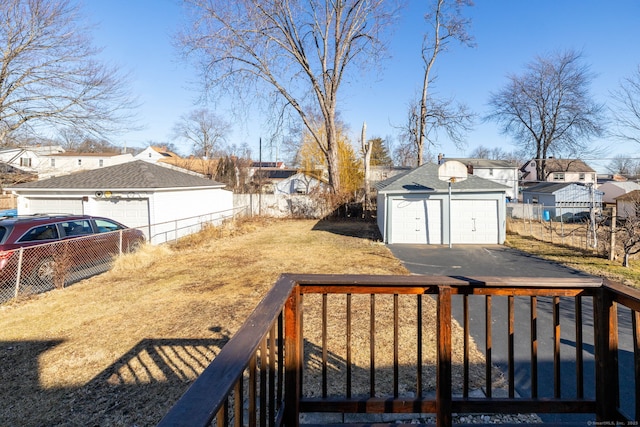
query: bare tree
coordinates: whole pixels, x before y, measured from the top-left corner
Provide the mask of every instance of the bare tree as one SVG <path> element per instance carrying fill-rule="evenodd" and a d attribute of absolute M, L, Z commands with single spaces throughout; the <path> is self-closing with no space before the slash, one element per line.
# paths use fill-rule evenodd
<path fill-rule="evenodd" d="M 628 155 L 621 154 L 613 157 L 610 161 L 608 165 L 606 166 L 607 170 L 613 174 L 617 174 L 625 176 L 636 175 L 640 174 L 640 160 L 634 159 Z"/>
<path fill-rule="evenodd" d="M 624 253 L 623 264 L 624 267 L 629 267 L 629 260 L 630 256 L 635 254 L 640 253 L 640 193 L 635 191 L 627 194 L 631 195 L 630 200 L 627 201 L 628 205 L 624 213 L 624 218 L 619 221 L 616 230 L 617 235 L 621 236 L 620 240 L 622 244 Z"/>
<path fill-rule="evenodd" d="M 415 150 L 415 144 L 405 141 L 397 145 L 393 150 L 392 156 L 394 165 L 401 167 L 416 167 L 417 156 Z"/>
<path fill-rule="evenodd" d="M 99 137 L 127 128 L 132 129 L 132 111 L 136 106 L 134 100 L 128 95 L 126 78 L 115 68 L 105 66 L 96 61 L 97 50 L 91 46 L 87 28 L 79 26 L 80 14 L 78 3 L 67 0 L 5 0 L 0 3 L 0 47 L 2 54 L 0 61 L 0 143 L 4 143 L 10 134 L 18 130 L 35 134 L 56 127 L 73 127 Z"/>
<path fill-rule="evenodd" d="M 566 154 L 575 156 L 589 152 L 588 140 L 592 137 L 602 135 L 604 131 L 603 105 L 593 101 L 589 92 L 589 86 L 593 77 L 588 67 L 584 64 L 580 53 L 571 50 L 537 58 L 528 64 L 525 74 L 508 76 L 509 83 L 501 91 L 491 94 L 489 104 L 492 110 L 487 119 L 496 121 L 502 128 L 502 132 L 513 136 L 529 154 L 542 161 L 536 162 L 537 176 L 541 177 L 545 176 L 545 159 L 550 155 L 560 156 Z"/>
<path fill-rule="evenodd" d="M 338 102 L 338 91 L 347 71 L 358 61 L 374 61 L 383 48 L 380 38 L 393 16 L 391 2 L 383 0 L 343 0 L 333 1 L 311 0 L 187 0 L 194 13 L 193 25 L 182 37 L 181 42 L 189 54 L 199 55 L 207 87 L 214 90 L 227 89 L 232 91 L 236 99 L 246 98 L 248 93 L 270 96 L 275 106 L 276 100 L 282 107 L 280 113 L 292 107 L 327 158 L 329 182 L 335 192 L 340 190 L 336 117 Z M 313 118 L 316 111 L 323 122 L 315 123 Z M 323 135 L 318 132 L 319 128 L 327 132 Z"/>
<path fill-rule="evenodd" d="M 526 159 L 521 158 L 516 152 L 506 152 L 503 148 L 499 147 L 495 147 L 491 148 L 479 145 L 468 155 L 472 158 L 485 159 L 497 160 L 501 160 L 508 161 L 516 165 L 522 164 Z"/>
<path fill-rule="evenodd" d="M 432 73 L 435 62 L 440 53 L 446 51 L 451 40 L 456 40 L 467 45 L 472 45 L 472 38 L 467 32 L 469 21 L 462 16 L 462 7 L 474 5 L 471 0 L 435 0 L 432 11 L 425 15 L 425 20 L 432 26 L 432 30 L 424 35 L 421 54 L 424 65 L 422 87 L 419 100 L 410 105 L 407 124 L 403 137 L 415 143 L 417 158 L 417 166 L 422 165 L 424 161 L 423 156 L 425 145 L 434 143 L 438 129 L 445 129 L 451 140 L 458 146 L 462 144 L 464 135 L 471 127 L 474 115 L 470 112 L 464 104 L 456 103 L 452 99 L 444 100 L 438 100 L 430 94 L 429 87 L 435 78 Z"/>
<path fill-rule="evenodd" d="M 191 144 L 193 154 L 206 159 L 210 158 L 217 146 L 223 143 L 231 130 L 231 125 L 219 116 L 207 109 L 197 109 L 181 117 L 179 121 L 175 124 L 173 131 L 176 138 L 183 140 Z"/>
<path fill-rule="evenodd" d="M 611 93 L 615 105 L 611 109 L 612 115 L 617 128 L 616 135 L 621 138 L 633 141 L 640 143 L 640 65 L 631 76 L 626 78 L 620 83 L 620 87 Z"/>

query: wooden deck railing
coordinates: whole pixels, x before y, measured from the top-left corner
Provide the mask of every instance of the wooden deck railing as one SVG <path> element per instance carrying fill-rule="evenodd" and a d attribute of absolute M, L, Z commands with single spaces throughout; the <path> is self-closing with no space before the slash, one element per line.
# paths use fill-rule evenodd
<path fill-rule="evenodd" d="M 351 414 L 406 414 L 406 420 L 430 416 L 437 426 L 453 425 L 455 414 L 584 414 L 590 422 L 633 423 L 640 415 L 640 332 L 638 326 L 640 307 L 640 291 L 599 279 L 577 278 L 572 279 L 414 276 L 283 275 L 232 339 L 162 420 L 160 426 L 254 425 L 267 426 L 299 426 L 302 414 L 315 414 L 318 425 L 344 423 Z M 620 403 L 621 389 L 625 399 Z"/>

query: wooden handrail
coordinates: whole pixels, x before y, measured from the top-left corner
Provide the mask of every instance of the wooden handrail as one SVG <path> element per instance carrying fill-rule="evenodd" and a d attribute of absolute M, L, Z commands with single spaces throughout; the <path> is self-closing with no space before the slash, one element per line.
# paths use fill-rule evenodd
<path fill-rule="evenodd" d="M 234 336 L 229 341 L 222 350 L 176 403 L 172 409 L 160 422 L 158 426 L 207 426 L 214 417 L 236 385 L 262 342 L 281 313 L 286 301 L 290 298 L 295 282 L 289 278 L 283 276 L 278 283 L 265 297 Z"/>
<path fill-rule="evenodd" d="M 273 427 L 298 425 L 300 412 L 379 413 L 431 413 L 436 415 L 436 424 L 441 427 L 452 426 L 452 414 L 468 412 L 526 413 L 593 413 L 597 421 L 622 421 L 627 419 L 618 409 L 618 305 L 629 307 L 633 313 L 635 377 L 640 379 L 640 364 L 638 360 L 640 333 L 635 323 L 640 321 L 640 291 L 597 278 L 557 278 L 337 275 L 286 274 L 281 277 L 240 329 L 158 425 L 208 425 L 216 418 L 219 426 L 229 424 L 228 409 L 234 405 L 234 422 L 242 424 L 243 412 L 248 412 L 249 424 Z M 416 367 L 417 393 L 413 398 L 398 394 L 398 333 L 393 334 L 394 348 L 389 350 L 393 360 L 393 391 L 389 397 L 378 397 L 372 388 L 370 396 L 351 396 L 352 356 L 351 295 L 371 295 L 371 357 L 375 357 L 373 350 L 375 310 L 375 294 L 393 295 L 392 328 L 398 330 L 398 298 L 416 298 L 419 325 L 422 321 L 422 298 L 430 296 L 437 300 L 437 356 L 435 396 L 424 396 L 422 389 L 422 366 Z M 346 396 L 326 395 L 327 372 L 326 323 L 330 316 L 326 306 L 327 294 L 341 294 L 346 304 L 347 356 L 342 362 L 346 369 Z M 487 398 L 470 398 L 468 389 L 469 297 L 485 300 Z M 322 367 L 322 397 L 305 397 L 303 376 L 306 360 L 303 330 L 305 295 L 323 294 L 321 301 L 322 344 L 318 344 L 318 362 Z M 531 371 L 535 378 L 531 383 L 531 396 L 514 397 L 514 298 L 527 297 L 530 305 Z M 492 397 L 491 325 L 496 304 L 492 297 L 505 297 L 508 303 L 507 330 L 508 397 Z M 565 298 L 574 298 L 576 365 L 576 397 L 563 397 L 560 391 L 560 369 L 561 317 L 560 306 L 572 311 Z M 553 317 L 553 375 L 555 390 L 552 396 L 539 396 L 537 380 L 539 300 L 544 302 Z M 452 307 L 454 298 L 463 299 L 464 319 L 464 385 L 462 397 L 454 397 L 452 387 Z M 583 297 L 593 301 L 594 320 L 595 398 L 585 398 L 583 376 Z M 242 384 L 248 380 L 249 400 L 262 399 L 257 403 L 239 406 L 233 402 L 246 398 Z M 636 407 L 640 409 L 640 381 L 636 380 Z M 371 387 L 375 386 L 375 368 L 371 374 Z M 415 339 L 422 340 L 421 328 Z M 250 397 L 269 393 L 269 397 Z M 260 411 L 259 419 L 251 414 Z M 277 380 L 284 372 L 284 381 Z"/>

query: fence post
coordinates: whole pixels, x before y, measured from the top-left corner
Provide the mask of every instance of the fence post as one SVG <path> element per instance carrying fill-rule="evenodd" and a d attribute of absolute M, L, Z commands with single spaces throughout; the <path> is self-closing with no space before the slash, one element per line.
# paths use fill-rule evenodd
<path fill-rule="evenodd" d="M 596 420 L 600 422 L 613 421 L 617 418 L 616 414 L 619 403 L 618 345 L 618 327 L 617 308 L 611 296 L 611 292 L 606 286 L 606 282 L 598 290 L 594 296 L 594 332 L 596 372 Z"/>
<path fill-rule="evenodd" d="M 15 287 L 14 298 L 18 298 L 19 294 L 19 289 L 21 278 L 21 272 L 23 256 L 24 248 L 20 247 L 18 251 L 18 264 L 16 276 L 16 282 Z"/>
<path fill-rule="evenodd" d="M 615 250 L 616 242 L 615 235 L 616 223 L 617 207 L 613 205 L 611 214 L 610 237 L 610 243 L 609 260 L 613 261 L 615 257 Z"/>
<path fill-rule="evenodd" d="M 294 286 L 285 305 L 284 311 L 285 323 L 284 327 L 285 331 L 285 399 L 284 424 L 288 427 L 298 427 L 299 423 L 299 415 L 301 388 L 301 374 L 303 363 L 301 354 L 302 350 L 301 311 L 302 311 L 300 294 L 298 286 Z"/>
<path fill-rule="evenodd" d="M 119 233 L 119 245 L 118 243 L 119 251 L 119 255 L 122 255 L 123 253 L 123 230 L 119 230 L 118 235 Z"/>
<path fill-rule="evenodd" d="M 451 358 L 452 352 L 451 329 L 451 319 L 452 315 L 451 306 L 452 299 L 450 286 L 439 286 L 437 305 L 437 342 L 438 352 L 437 356 L 436 397 L 436 425 L 439 427 L 450 427 L 452 424 L 452 388 L 451 384 L 452 374 Z"/>

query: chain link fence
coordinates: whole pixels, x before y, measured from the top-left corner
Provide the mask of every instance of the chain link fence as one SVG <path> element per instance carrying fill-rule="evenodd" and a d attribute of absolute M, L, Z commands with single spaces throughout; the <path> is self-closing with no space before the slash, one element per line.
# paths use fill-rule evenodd
<path fill-rule="evenodd" d="M 0 252 L 0 304 L 11 299 L 45 292 L 53 289 L 65 287 L 75 282 L 108 270 L 117 256 L 123 253 L 135 251 L 145 241 L 137 234 L 131 234 L 132 229 L 126 229 L 115 231 L 89 235 L 7 251 Z"/>
<path fill-rule="evenodd" d="M 206 226 L 217 226 L 226 220 L 239 216 L 248 215 L 248 206 L 240 206 L 231 209 L 205 214 L 163 222 L 156 223 L 148 226 L 138 228 L 144 233 L 150 243 L 155 245 L 160 244 L 174 242 L 182 237 L 199 232 Z"/>
<path fill-rule="evenodd" d="M 134 228 L 86 235 L 53 242 L 0 252 L 0 304 L 16 298 L 24 297 L 66 287 L 76 282 L 109 270 L 117 256 L 134 251 L 146 241 L 153 244 L 161 244 L 175 242 L 181 237 L 198 232 L 208 225 L 220 225 L 223 221 L 241 215 L 246 215 L 247 207 L 239 207 L 234 209 L 154 224 L 137 228 L 143 232 L 144 237 Z"/>
<path fill-rule="evenodd" d="M 607 209 L 591 209 L 583 207 L 571 207 L 566 205 L 548 206 L 532 204 L 507 203 L 507 232 L 535 238 L 542 241 L 575 248 L 594 251 L 599 255 L 608 255 L 611 251 L 611 239 L 612 233 L 611 222 L 612 212 Z"/>

